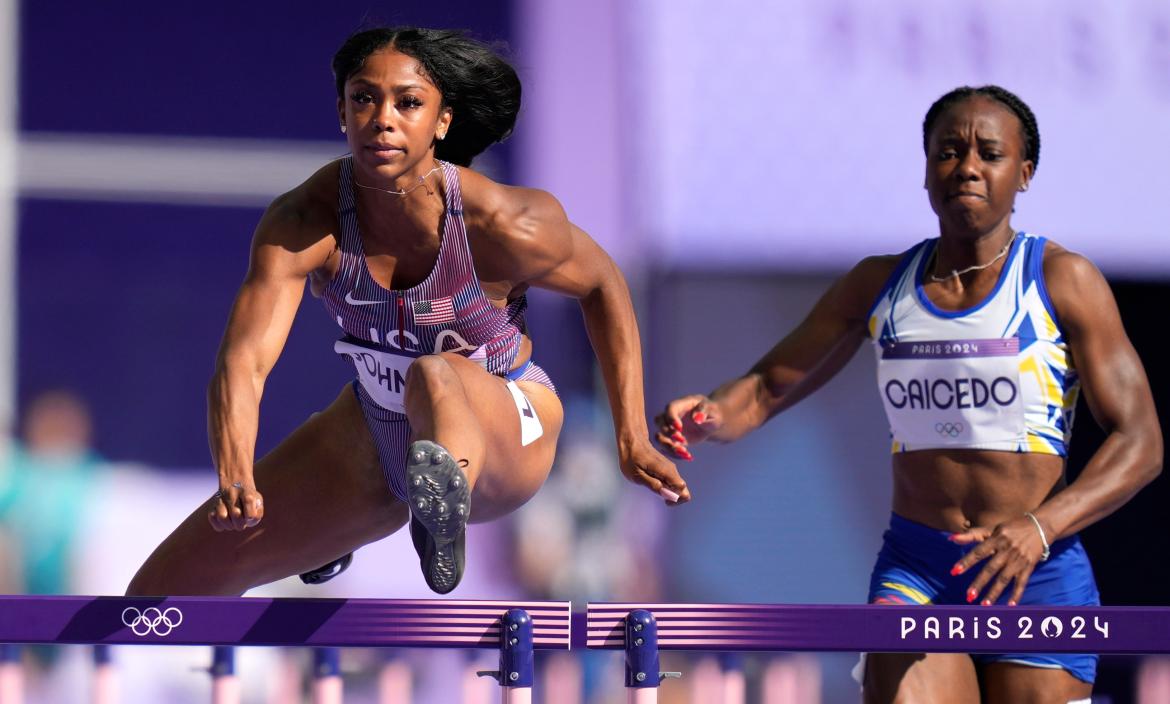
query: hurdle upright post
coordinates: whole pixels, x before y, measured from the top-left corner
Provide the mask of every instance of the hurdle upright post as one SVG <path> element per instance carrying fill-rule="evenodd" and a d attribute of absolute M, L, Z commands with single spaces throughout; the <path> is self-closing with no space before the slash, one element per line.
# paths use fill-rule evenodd
<path fill-rule="evenodd" d="M 22 651 L 20 645 L 4 643 L 0 645 L 0 704 L 22 704 L 24 697 L 24 685 L 22 663 Z"/>
<path fill-rule="evenodd" d="M 235 651 L 233 647 L 227 646 L 214 646 L 212 653 L 212 663 L 209 671 L 212 678 L 212 704 L 240 704 L 241 698 L 241 687 L 235 672 Z"/>
<path fill-rule="evenodd" d="M 657 623 L 653 614 L 646 609 L 634 609 L 625 617 L 624 642 L 626 656 L 625 665 L 625 684 L 629 704 L 657 704 L 658 687 L 662 679 L 669 677 L 680 677 L 681 673 L 674 672 L 664 673 L 660 671 Z"/>
<path fill-rule="evenodd" d="M 343 700 L 343 681 L 341 677 L 340 658 L 340 649 L 333 647 L 320 647 L 313 649 L 313 679 L 311 700 L 313 704 L 340 704 Z"/>
<path fill-rule="evenodd" d="M 724 704 L 743 704 L 746 700 L 746 677 L 744 665 L 744 655 L 740 652 L 720 652 L 718 658 L 721 670 L 722 700 Z"/>
<path fill-rule="evenodd" d="M 118 688 L 115 667 L 113 662 L 111 645 L 98 644 L 93 647 L 92 656 L 94 668 L 92 678 L 92 704 L 115 704 L 121 700 Z"/>
<path fill-rule="evenodd" d="M 411 701 L 413 696 L 413 682 L 410 667 L 403 659 L 398 651 L 389 649 L 383 652 L 383 662 L 379 673 L 378 690 L 378 704 L 400 704 Z"/>
<path fill-rule="evenodd" d="M 534 679 L 534 635 L 532 619 L 524 609 L 510 609 L 502 616 L 500 632 L 500 655 L 498 671 L 481 671 L 476 674 L 494 678 L 500 686 L 502 704 L 531 704 L 531 691 Z"/>

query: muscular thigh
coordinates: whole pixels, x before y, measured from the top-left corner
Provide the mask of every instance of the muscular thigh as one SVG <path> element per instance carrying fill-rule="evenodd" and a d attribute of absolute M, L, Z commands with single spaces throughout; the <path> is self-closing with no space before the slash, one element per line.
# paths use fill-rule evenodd
<path fill-rule="evenodd" d="M 1021 664 L 1005 662 L 987 663 L 981 667 L 981 678 L 984 686 L 985 704 L 1061 704 L 1081 700 L 1088 700 L 1091 696 L 1092 685 L 1078 679 L 1065 670 L 1054 668 L 1032 667 Z"/>
<path fill-rule="evenodd" d="M 869 603 L 900 605 L 940 603 L 944 598 L 945 575 L 958 556 L 956 547 L 937 531 L 894 515 L 889 528 L 883 536 L 883 545 L 872 572 L 868 599 Z M 979 683 L 973 658 L 965 654 L 941 653 L 871 653 L 867 657 L 864 685 L 864 702 L 872 703 L 948 702 L 978 704 L 980 700 Z"/>
<path fill-rule="evenodd" d="M 504 379 L 488 373 L 478 364 L 456 355 L 444 355 L 459 376 L 469 403 L 484 432 L 486 453 L 484 466 L 476 486 L 472 501 L 474 522 L 491 520 L 511 511 L 528 500 L 543 483 L 551 468 L 563 419 L 563 410 L 560 401 L 552 390 L 538 383 L 527 381 L 516 382 L 539 418 L 543 431 L 541 437 L 526 446 L 521 446 L 520 413 Z"/>
<path fill-rule="evenodd" d="M 265 517 L 259 525 L 245 531 L 214 532 L 207 521 L 208 504 L 199 505 L 150 557 L 131 586 L 131 592 L 155 594 L 237 594 L 255 586 L 313 569 L 356 548 L 390 534 L 406 523 L 407 511 L 389 492 L 363 417 L 352 390 L 347 386 L 328 408 L 312 417 L 254 465 L 254 477 L 265 504 Z"/>
<path fill-rule="evenodd" d="M 973 662 L 968 655 L 948 653 L 911 654 L 905 653 L 871 653 L 866 656 L 866 664 L 863 689 L 863 699 L 866 704 L 916 704 L 920 702 L 946 702 L 956 704 L 980 704 L 979 684 Z"/>

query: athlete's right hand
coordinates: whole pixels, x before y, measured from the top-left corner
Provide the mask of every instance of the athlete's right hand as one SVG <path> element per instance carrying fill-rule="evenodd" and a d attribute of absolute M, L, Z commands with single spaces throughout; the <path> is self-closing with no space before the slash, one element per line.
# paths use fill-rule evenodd
<path fill-rule="evenodd" d="M 619 461 L 622 474 L 631 481 L 645 486 L 663 498 L 668 505 L 677 505 L 689 502 L 692 497 L 686 483 L 672 462 L 654 448 L 646 438 L 642 437 L 627 447 L 619 444 Z"/>
<path fill-rule="evenodd" d="M 701 442 L 707 439 L 721 427 L 723 420 L 721 411 L 718 405 L 705 395 L 689 395 L 671 401 L 655 419 L 657 430 L 655 438 L 660 445 L 680 458 L 688 461 L 693 459 L 688 444 Z"/>
<path fill-rule="evenodd" d="M 240 531 L 256 526 L 262 520 L 264 513 L 263 499 L 250 480 L 246 483 L 241 481 L 229 482 L 221 477 L 220 488 L 212 497 L 208 519 L 215 532 L 235 530 Z"/>

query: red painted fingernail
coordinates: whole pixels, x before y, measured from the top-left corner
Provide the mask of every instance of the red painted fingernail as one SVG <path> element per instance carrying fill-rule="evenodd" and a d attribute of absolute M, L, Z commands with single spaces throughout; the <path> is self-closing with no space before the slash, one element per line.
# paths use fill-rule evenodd
<path fill-rule="evenodd" d="M 693 420 L 697 423 L 701 423 L 705 422 L 706 418 L 705 413 L 701 412 L 695 412 L 692 416 Z"/>
<path fill-rule="evenodd" d="M 954 542 L 958 534 L 954 533 L 948 535 L 948 538 L 947 536 L 948 541 Z"/>
<path fill-rule="evenodd" d="M 962 574 L 963 568 L 959 565 L 955 565 L 950 572 L 951 576 L 956 576 Z"/>
<path fill-rule="evenodd" d="M 973 589 L 969 589 L 966 596 L 967 603 L 972 603 L 977 597 L 977 592 Z"/>
<path fill-rule="evenodd" d="M 676 442 L 685 443 L 687 442 L 685 437 L 679 432 L 672 433 L 672 437 Z"/>
<path fill-rule="evenodd" d="M 688 461 L 693 460 L 693 457 L 690 452 L 684 451 L 681 454 L 682 457 Z"/>
<path fill-rule="evenodd" d="M 673 426 L 676 430 L 681 431 L 683 427 L 681 421 L 676 419 L 677 420 L 673 420 Z"/>
<path fill-rule="evenodd" d="M 1014 600 L 1009 600 L 1007 603 L 1008 606 L 1013 607 L 1017 606 L 1017 602 Z"/>
<path fill-rule="evenodd" d="M 992 604 L 990 600 L 985 599 L 981 602 L 983 606 L 991 606 Z"/>

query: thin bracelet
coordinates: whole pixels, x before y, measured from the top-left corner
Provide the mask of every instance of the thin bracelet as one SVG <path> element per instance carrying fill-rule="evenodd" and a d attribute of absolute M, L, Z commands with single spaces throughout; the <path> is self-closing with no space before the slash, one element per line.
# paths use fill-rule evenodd
<path fill-rule="evenodd" d="M 1039 562 L 1043 562 L 1048 560 L 1050 556 L 1050 547 L 1043 528 L 1037 518 L 1030 512 L 1025 512 L 1024 515 L 1031 519 L 1035 525 L 1040 535 L 1044 549 Z"/>

